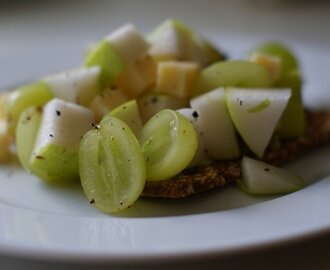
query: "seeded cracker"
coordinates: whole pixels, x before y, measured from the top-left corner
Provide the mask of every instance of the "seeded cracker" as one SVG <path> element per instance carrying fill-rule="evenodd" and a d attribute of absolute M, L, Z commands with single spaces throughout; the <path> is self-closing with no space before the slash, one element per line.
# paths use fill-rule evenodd
<path fill-rule="evenodd" d="M 182 198 L 207 190 L 224 186 L 240 178 L 241 171 L 240 166 L 241 160 L 234 160 L 232 161 L 218 161 L 212 164 L 197 167 L 183 171 L 182 173 L 168 180 L 156 181 L 147 182 L 144 189 L 142 196 L 147 197 Z M 262 160 L 270 164 L 277 165 L 282 165 L 296 159 L 308 151 L 330 142 L 330 112 L 314 112 L 306 111 L 306 135 L 293 139 L 281 141 L 279 145 L 268 148 Z"/>

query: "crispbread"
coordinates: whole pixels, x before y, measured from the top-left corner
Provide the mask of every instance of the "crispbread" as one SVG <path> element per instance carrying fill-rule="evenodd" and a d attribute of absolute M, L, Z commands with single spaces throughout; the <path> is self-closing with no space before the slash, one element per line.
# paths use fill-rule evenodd
<path fill-rule="evenodd" d="M 178 175 L 167 180 L 157 181 L 151 181 L 146 183 L 142 196 L 149 197 L 182 198 L 207 190 L 224 186 L 240 178 L 241 172 L 240 163 L 241 159 L 229 161 L 217 161 L 210 164 L 187 169 Z M 330 142 L 330 112 L 318 112 L 306 111 L 306 135 L 292 139 L 282 140 L 268 147 L 262 159 L 266 162 L 275 165 L 282 165 L 296 159 L 308 151 Z"/>

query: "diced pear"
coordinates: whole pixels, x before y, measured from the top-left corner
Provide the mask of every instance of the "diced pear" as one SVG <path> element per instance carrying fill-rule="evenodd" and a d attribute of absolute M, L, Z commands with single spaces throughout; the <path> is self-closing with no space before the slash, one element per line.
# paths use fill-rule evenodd
<path fill-rule="evenodd" d="M 78 155 L 79 144 L 82 137 L 91 127 L 95 120 L 93 112 L 91 110 L 78 105 L 60 100 L 55 98 L 45 105 L 40 122 L 39 127 L 31 155 L 27 166 L 31 172 L 40 178 L 48 182 L 55 183 L 65 183 L 79 180 Z M 35 131 L 26 130 L 30 127 L 34 130 L 37 124 L 29 124 L 25 127 L 22 119 L 20 130 L 29 134 L 33 135 Z M 17 147 L 25 147 L 24 144 L 18 144 Z M 16 136 L 22 136 L 21 133 Z M 24 156 L 28 154 L 26 152 Z"/>
<path fill-rule="evenodd" d="M 253 153 L 260 158 L 263 156 L 265 150 L 269 143 L 278 122 L 289 101 L 291 94 L 291 90 L 287 88 L 285 89 L 258 89 L 226 88 L 226 98 L 230 116 L 242 138 Z"/>
<path fill-rule="evenodd" d="M 105 119 L 109 117 L 109 116 L 118 118 L 119 119 L 124 122 L 128 125 L 135 135 L 137 137 L 138 137 L 141 131 L 142 127 L 142 123 L 137 103 L 135 99 L 127 102 L 122 105 L 119 106 L 113 110 L 102 119 Z"/>
<path fill-rule="evenodd" d="M 216 61 L 219 61 L 224 59 L 223 55 L 217 51 L 213 45 L 204 38 L 190 29 L 180 21 L 173 19 L 168 19 L 149 34 L 148 39 L 151 44 L 150 53 L 153 57 L 159 61 L 173 60 L 186 61 L 191 61 L 196 63 L 203 67 Z"/>
<path fill-rule="evenodd" d="M 11 92 L 7 96 L 4 103 L 4 111 L 6 120 L 8 123 L 8 130 L 10 134 L 14 135 L 15 133 L 17 123 L 19 119 L 21 113 L 27 108 L 31 106 L 42 106 L 52 99 L 53 95 L 48 87 L 45 83 L 41 82 L 37 82 L 22 86 Z"/>
<path fill-rule="evenodd" d="M 3 119 L 0 118 L 0 163 L 8 162 L 9 161 L 11 156 L 10 147 L 9 148 L 11 141 L 10 136 L 9 136 L 7 128 L 7 122 Z"/>
<path fill-rule="evenodd" d="M 215 47 L 211 42 L 207 40 L 203 37 L 201 35 L 195 34 L 194 37 L 195 42 L 196 42 L 198 47 L 201 49 L 204 58 L 203 61 L 203 66 L 207 66 L 215 62 L 217 62 L 225 60 L 226 56 Z"/>
<path fill-rule="evenodd" d="M 91 109 L 94 111 L 97 122 L 101 121 L 102 118 L 112 110 L 122 104 L 129 100 L 128 99 L 128 98 L 120 89 L 116 88 L 108 88 L 94 98 L 91 104 Z"/>
<path fill-rule="evenodd" d="M 169 19 L 156 28 L 153 32 L 149 34 L 148 39 L 151 45 L 149 52 L 153 57 L 159 61 L 170 60 L 190 60 L 191 58 L 193 47 L 193 42 L 191 34 L 189 30 L 180 22 L 176 20 Z"/>
<path fill-rule="evenodd" d="M 109 86 L 120 74 L 124 70 L 125 66 L 129 65 L 145 55 L 149 47 L 149 45 L 142 36 L 132 24 L 127 24 L 110 34 L 98 44 L 93 51 L 89 52 L 84 65 L 88 67 L 93 66 L 99 66 L 101 69 L 101 83 L 103 87 Z"/>
<path fill-rule="evenodd" d="M 292 173 L 284 169 L 270 165 L 258 160 L 253 159 L 248 157 L 244 157 L 242 161 L 242 179 L 237 182 L 239 187 L 244 191 L 250 194 L 257 195 L 270 195 L 283 194 L 293 192 L 300 189 L 304 187 L 304 183 L 303 179 L 299 176 Z"/>
<path fill-rule="evenodd" d="M 225 61 L 216 63 L 204 69 L 197 77 L 193 86 L 192 95 L 196 96 L 217 88 L 230 86 L 235 87 L 248 87 L 257 88 L 262 87 L 267 88 L 272 85 L 272 80 L 270 76 L 266 70 L 258 64 L 247 61 L 235 60 Z"/>
<path fill-rule="evenodd" d="M 258 52 L 254 52 L 256 53 L 252 53 L 249 59 L 251 61 L 255 63 L 259 64 L 265 68 L 271 77 L 273 82 L 274 82 L 278 81 L 281 75 L 281 59 L 280 57 L 267 54 Z"/>
<path fill-rule="evenodd" d="M 177 97 L 168 95 L 160 94 L 147 94 L 149 95 L 144 95 L 137 98 L 137 102 L 139 109 L 140 114 L 142 121 L 142 123 L 146 123 L 149 119 L 157 113 L 164 109 L 170 109 L 174 110 L 186 107 L 190 104 L 189 103 L 187 99 Z"/>
<path fill-rule="evenodd" d="M 86 67 L 90 67 L 97 66 L 101 69 L 101 73 L 100 80 L 101 87 L 105 87 L 115 80 L 123 70 L 125 66 L 124 60 L 108 41 L 104 40 L 103 39 L 93 51 L 89 53 L 86 59 L 84 64 Z"/>
<path fill-rule="evenodd" d="M 92 100 L 96 95 L 100 93 L 99 79 L 100 75 L 100 68 L 96 66 L 88 68 L 84 67 L 70 70 L 56 74 L 45 77 L 43 80 L 48 86 L 51 90 L 54 96 L 63 100 L 85 106 L 89 106 Z"/>
<path fill-rule="evenodd" d="M 149 48 L 149 45 L 142 34 L 139 32 L 133 24 L 126 24 L 115 31 L 106 38 L 106 39 L 113 47 L 123 58 L 126 64 L 133 63 L 146 53 Z"/>
<path fill-rule="evenodd" d="M 210 158 L 217 159 L 231 159 L 239 157 L 240 154 L 234 126 L 229 115 L 226 104 L 225 92 L 224 88 L 219 88 L 210 92 L 192 99 L 190 103 L 191 108 L 196 111 L 198 115 L 200 128 L 203 131 L 207 154 Z"/>
<path fill-rule="evenodd" d="M 190 108 L 183 108 L 176 111 L 178 112 L 187 118 L 193 126 L 195 130 L 197 136 L 198 142 L 197 151 L 196 149 L 195 155 L 191 162 L 190 161 L 189 167 L 200 165 L 206 161 L 207 160 L 206 153 L 206 149 L 204 137 L 204 132 L 201 127 L 200 120 L 198 113 L 194 110 Z"/>
<path fill-rule="evenodd" d="M 190 62 L 167 61 L 158 63 L 157 72 L 157 76 L 155 89 L 156 92 L 163 93 L 176 96 L 182 98 L 186 98 L 190 96 L 191 92 L 192 85 L 199 71 L 199 67 L 196 63 Z"/>
<path fill-rule="evenodd" d="M 139 59 L 130 65 L 126 66 L 122 73 L 118 77 L 113 83 L 113 86 L 120 88 L 126 96 L 132 99 L 137 97 L 142 93 L 155 82 L 156 76 L 156 63 L 150 56 L 146 55 Z"/>

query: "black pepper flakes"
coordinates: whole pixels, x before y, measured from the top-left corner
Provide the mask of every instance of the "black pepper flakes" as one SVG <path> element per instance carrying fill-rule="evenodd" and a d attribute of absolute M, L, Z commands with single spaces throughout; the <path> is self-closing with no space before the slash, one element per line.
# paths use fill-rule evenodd
<path fill-rule="evenodd" d="M 50 137 L 54 137 L 54 135 L 53 134 L 49 134 Z"/>
<path fill-rule="evenodd" d="M 241 99 L 239 102 L 240 107 L 241 105 L 242 107 L 243 102 Z"/>
<path fill-rule="evenodd" d="M 97 130 L 101 127 L 100 126 L 92 122 L 91 125 L 91 126 Z"/>
<path fill-rule="evenodd" d="M 152 97 L 151 102 L 152 103 L 157 103 L 158 101 L 158 97 L 154 96 L 156 97 Z"/>
<path fill-rule="evenodd" d="M 90 202 L 90 204 L 94 204 L 95 202 L 94 198 L 92 198 Z"/>
<path fill-rule="evenodd" d="M 195 110 L 192 114 L 192 115 L 194 118 L 198 118 L 199 116 L 198 112 L 196 111 Z"/>
<path fill-rule="evenodd" d="M 37 154 L 36 159 L 43 160 L 45 159 L 45 157 L 40 155 L 38 155 Z"/>
<path fill-rule="evenodd" d="M 61 116 L 61 112 L 58 110 L 56 110 L 56 114 L 57 116 Z"/>

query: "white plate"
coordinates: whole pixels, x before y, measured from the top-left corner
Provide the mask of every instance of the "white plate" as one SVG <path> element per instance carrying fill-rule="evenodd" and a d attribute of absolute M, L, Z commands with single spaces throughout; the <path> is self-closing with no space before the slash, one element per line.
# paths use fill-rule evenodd
<path fill-rule="evenodd" d="M 330 162 L 330 148 L 326 147 L 310 154 L 291 165 L 290 169 L 300 174 L 307 180 L 308 186 L 302 190 L 282 197 L 251 197 L 240 192 L 234 186 L 205 193 L 182 200 L 163 200 L 141 199 L 127 211 L 115 216 L 102 214 L 90 206 L 79 187 L 64 188 L 47 186 L 15 165 L 0 167 L 0 254 L 6 254 L 36 258 L 84 261 L 103 261 L 116 262 L 141 261 L 182 258 L 215 254 L 224 255 L 239 251 L 297 239 L 328 231 L 330 227 L 330 218 L 328 206 L 330 202 Z M 1 78 L 1 88 L 76 63 L 79 54 L 75 50 L 79 42 L 73 37 L 70 42 L 63 44 L 62 40 L 53 39 L 47 40 L 40 39 L 41 47 L 53 46 L 58 49 L 51 51 L 41 51 L 31 39 L 24 51 L 13 48 L 4 42 L 0 48 L 0 56 L 3 60 L 0 66 L 0 73 L 7 75 Z M 303 44 L 297 39 L 286 36 L 285 41 L 294 47 L 301 59 L 302 66 L 307 82 L 304 96 L 309 105 L 319 107 L 330 104 L 324 97 L 330 85 L 327 68 L 330 50 L 314 40 Z M 244 35 L 224 31 L 220 38 L 213 37 L 215 41 L 233 55 L 237 56 L 261 38 L 256 35 Z M 14 74 L 15 66 L 20 68 Z M 210 33 L 217 34 L 214 28 Z"/>

